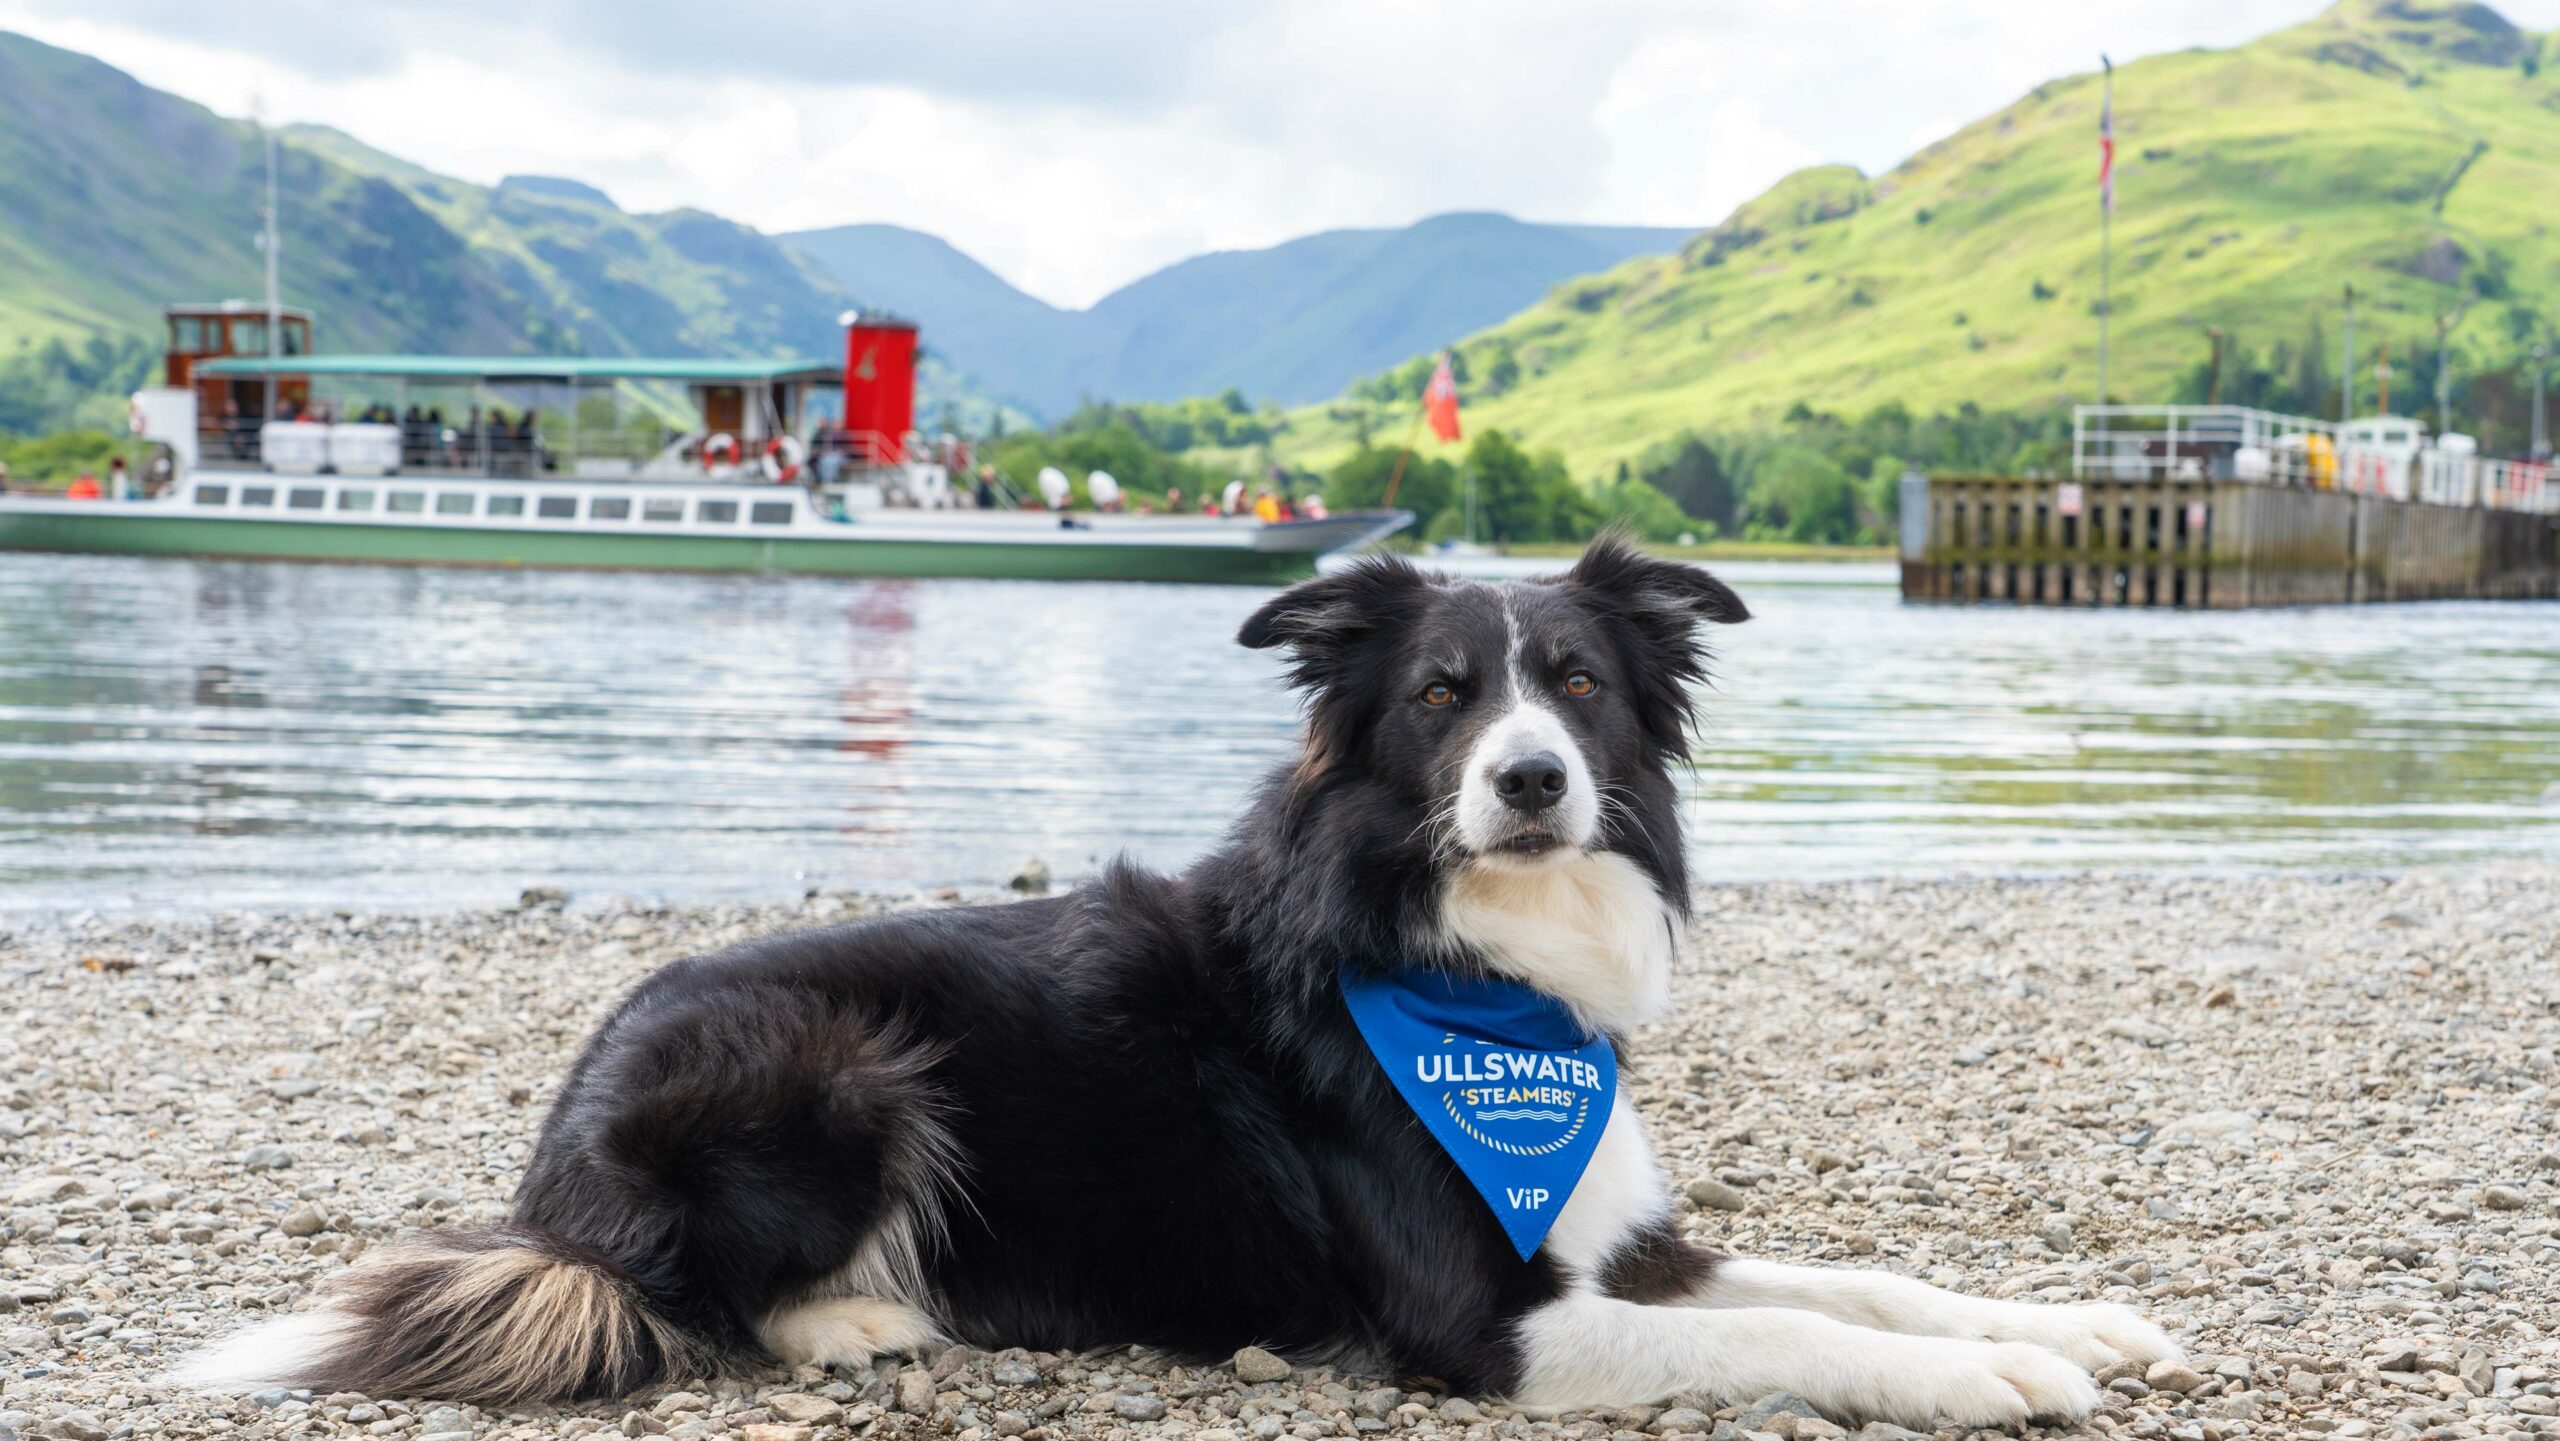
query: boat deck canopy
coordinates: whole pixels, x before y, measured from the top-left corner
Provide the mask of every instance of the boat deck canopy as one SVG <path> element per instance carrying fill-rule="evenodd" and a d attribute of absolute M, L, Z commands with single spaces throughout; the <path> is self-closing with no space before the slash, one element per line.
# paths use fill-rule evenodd
<path fill-rule="evenodd" d="M 383 354 L 232 356 L 203 362 L 196 367 L 199 376 L 256 377 L 267 375 L 383 377 L 425 381 L 556 382 L 670 381 L 703 384 L 738 384 L 839 381 L 843 377 L 840 363 L 806 359 L 575 357 L 471 357 Z"/>

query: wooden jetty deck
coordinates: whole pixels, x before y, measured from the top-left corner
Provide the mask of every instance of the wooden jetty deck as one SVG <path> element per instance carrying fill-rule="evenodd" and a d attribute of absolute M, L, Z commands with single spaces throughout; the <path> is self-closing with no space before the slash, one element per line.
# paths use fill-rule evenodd
<path fill-rule="evenodd" d="M 2451 457 L 2441 464 L 2413 454 L 2399 470 L 2367 464 L 2357 447 L 2252 445 L 2266 436 L 2207 425 L 2200 440 L 2195 428 L 2080 457 L 2080 478 L 1906 477 L 1902 494 L 1901 590 L 1912 601 L 2215 608 L 2402 600 L 2560 598 L 2560 469 Z"/>

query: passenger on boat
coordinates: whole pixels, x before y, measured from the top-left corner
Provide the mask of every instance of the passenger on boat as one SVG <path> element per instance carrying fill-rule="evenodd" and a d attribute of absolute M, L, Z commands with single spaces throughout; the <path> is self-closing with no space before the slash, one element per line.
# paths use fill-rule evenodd
<path fill-rule="evenodd" d="M 130 475 L 128 467 L 123 455 L 111 456 L 107 481 L 107 493 L 114 498 L 123 499 L 128 497 Z"/>
<path fill-rule="evenodd" d="M 1282 519 L 1282 505 L 1269 486 L 1257 489 L 1252 512 L 1256 519 L 1269 524 Z"/>
<path fill-rule="evenodd" d="M 997 497 L 994 485 L 995 469 L 991 463 L 982 463 L 978 468 L 973 495 L 975 507 L 981 510 L 992 510 L 998 507 Z"/>
<path fill-rule="evenodd" d="M 1184 494 L 1179 486 L 1168 487 L 1165 495 L 1163 509 L 1166 514 L 1177 515 L 1182 513 L 1185 501 Z"/>
<path fill-rule="evenodd" d="M 82 473 L 71 482 L 65 492 L 66 498 L 77 500 L 91 500 L 100 499 L 102 495 L 100 484 L 96 476 L 88 473 Z"/>
<path fill-rule="evenodd" d="M 0 460 L 0 493 L 7 493 L 11 488 L 11 481 L 9 468 L 5 460 Z"/>

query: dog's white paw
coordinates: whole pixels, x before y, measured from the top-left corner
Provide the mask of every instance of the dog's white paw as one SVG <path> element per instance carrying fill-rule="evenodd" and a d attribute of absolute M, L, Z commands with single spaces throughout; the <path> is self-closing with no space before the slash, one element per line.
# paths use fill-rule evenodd
<path fill-rule="evenodd" d="M 2182 1358 L 2181 1350 L 2162 1329 L 2126 1306 L 2105 1303 L 2042 1305 L 2002 1302 L 1983 1332 L 1987 1339 L 2049 1348 L 2093 1373 L 2124 1360 L 2146 1366 L 2161 1360 Z"/>
<path fill-rule="evenodd" d="M 1852 1409 L 1922 1431 L 1944 1424 L 2016 1428 L 2033 1419 L 2077 1421 L 2098 1404 L 2099 1391 L 2084 1370 L 2055 1351 L 2029 1344 L 1914 1338 L 1909 1368 L 1866 1405 Z"/>

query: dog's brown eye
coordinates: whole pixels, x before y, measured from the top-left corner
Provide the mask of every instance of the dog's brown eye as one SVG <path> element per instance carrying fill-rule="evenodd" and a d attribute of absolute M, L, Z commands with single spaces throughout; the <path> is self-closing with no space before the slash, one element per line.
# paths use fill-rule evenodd
<path fill-rule="evenodd" d="M 1576 672 L 1569 675 L 1564 682 L 1564 688 L 1567 694 L 1579 698 L 1588 696 L 1594 693 L 1597 687 L 1595 679 L 1586 672 Z"/>
<path fill-rule="evenodd" d="M 1435 707 L 1445 706 L 1453 702 L 1456 697 L 1454 690 L 1448 684 L 1435 682 L 1426 687 L 1422 695 L 1423 702 L 1427 705 Z"/>

